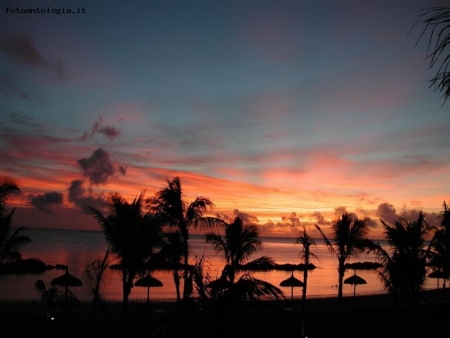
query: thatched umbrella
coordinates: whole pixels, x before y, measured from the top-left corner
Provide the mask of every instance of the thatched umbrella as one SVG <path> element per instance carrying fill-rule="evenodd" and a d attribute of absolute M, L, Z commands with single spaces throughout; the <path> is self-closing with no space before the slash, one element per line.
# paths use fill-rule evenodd
<path fill-rule="evenodd" d="M 427 276 L 430 278 L 436 278 L 437 280 L 437 289 L 439 289 L 439 279 L 444 279 L 444 284 L 445 282 L 446 277 L 447 277 L 445 273 L 439 270 L 436 270 L 432 272 Z"/>
<path fill-rule="evenodd" d="M 291 300 L 293 300 L 293 288 L 296 287 L 304 287 L 304 283 L 298 279 L 293 276 L 293 270 L 291 273 L 291 276 L 287 279 L 280 282 L 280 286 L 289 287 L 291 287 Z"/>
<path fill-rule="evenodd" d="M 143 287 L 147 287 L 147 308 L 149 305 L 149 291 L 150 287 L 162 287 L 163 285 L 163 283 L 159 280 L 153 277 L 149 274 L 144 277 L 138 280 L 133 284 L 136 286 Z"/>
<path fill-rule="evenodd" d="M 53 279 L 50 283 L 50 284 L 56 286 L 64 286 L 65 288 L 65 301 L 67 304 L 68 287 L 76 287 L 81 286 L 83 285 L 81 280 L 75 277 L 68 272 L 68 268 L 67 268 L 65 273 L 62 275 Z"/>
<path fill-rule="evenodd" d="M 356 290 L 356 285 L 361 284 L 367 284 L 367 282 L 361 277 L 357 275 L 356 276 L 356 271 L 355 271 L 354 275 L 345 279 L 344 282 L 344 284 L 348 284 L 353 285 L 354 289 L 354 296 L 355 298 Z"/>

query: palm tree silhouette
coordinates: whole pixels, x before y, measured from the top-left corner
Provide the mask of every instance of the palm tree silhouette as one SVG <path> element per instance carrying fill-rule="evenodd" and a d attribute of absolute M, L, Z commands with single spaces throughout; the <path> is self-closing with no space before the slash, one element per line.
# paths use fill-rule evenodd
<path fill-rule="evenodd" d="M 210 273 L 211 271 L 211 267 L 210 262 L 205 255 L 197 256 L 197 254 L 194 258 L 193 267 L 191 275 L 193 289 L 193 293 L 195 292 L 201 302 L 204 302 L 208 300 L 210 296 L 210 293 L 207 286 L 211 281 L 211 277 Z"/>
<path fill-rule="evenodd" d="M 142 193 L 130 203 L 123 199 L 119 193 L 110 194 L 108 202 L 109 212 L 107 216 L 105 216 L 95 208 L 91 208 L 93 214 L 99 223 L 102 231 L 109 246 L 110 252 L 115 255 L 119 259 L 118 267 L 121 271 L 122 275 L 123 293 L 123 313 L 127 313 L 127 308 L 129 295 L 133 286 L 133 281 L 138 274 L 143 274 L 145 269 L 145 265 L 160 246 L 162 239 L 162 231 L 161 224 L 158 219 L 143 211 L 144 201 L 144 192 L 140 192 Z"/>
<path fill-rule="evenodd" d="M 449 69 L 450 63 L 450 25 L 450 7 L 436 6 L 437 7 L 426 8 L 420 11 L 419 14 L 418 19 L 412 28 L 419 23 L 424 25 L 423 29 L 416 43 L 416 46 L 427 31 L 429 32 L 428 47 L 427 53 L 425 59 L 428 60 L 428 68 L 430 70 L 436 67 L 436 72 L 434 76 L 430 81 L 429 88 L 434 87 L 435 91 L 439 92 L 443 94 L 444 104 L 450 96 L 450 73 Z"/>
<path fill-rule="evenodd" d="M 75 294 L 71 291 L 59 286 L 54 285 L 50 285 L 47 287 L 43 280 L 39 279 L 34 283 L 34 289 L 38 292 L 40 297 L 40 301 L 44 303 L 46 307 L 47 313 L 47 319 L 54 320 L 55 318 L 57 307 L 62 305 L 66 305 L 68 302 L 72 304 L 80 302 L 79 301 Z"/>
<path fill-rule="evenodd" d="M 9 177 L 5 176 L 0 176 L 0 214 L 3 214 L 5 210 L 5 206 L 10 194 L 12 193 L 19 192 L 21 191 L 16 181 L 13 179 Z"/>
<path fill-rule="evenodd" d="M 189 230 L 191 226 L 195 227 L 203 225 L 210 227 L 218 224 L 222 224 L 223 220 L 213 217 L 204 217 L 204 213 L 214 207 L 213 201 L 205 197 L 197 197 L 194 201 L 189 204 L 186 200 L 182 190 L 181 181 L 179 177 L 174 177 L 172 180 L 166 179 L 167 186 L 158 191 L 153 198 L 147 199 L 147 204 L 153 214 L 160 219 L 161 219 L 164 225 L 177 227 L 180 231 L 182 238 L 182 247 L 184 263 L 184 279 L 183 300 L 189 299 L 189 290 L 193 287 L 188 285 L 190 281 L 188 277 L 189 273 Z"/>
<path fill-rule="evenodd" d="M 262 248 L 262 243 L 259 234 L 259 228 L 255 225 L 245 225 L 240 217 L 236 217 L 231 224 L 225 224 L 224 236 L 218 233 L 210 232 L 205 235 L 205 241 L 213 246 L 217 254 L 221 255 L 226 264 L 218 281 L 219 287 L 223 292 L 220 294 L 231 300 L 244 300 L 255 299 L 261 297 L 267 297 L 277 299 L 284 297 L 283 292 L 278 288 L 267 282 L 253 278 L 253 276 L 249 273 L 253 270 L 258 270 L 258 266 L 268 263 L 272 263 L 271 259 L 267 257 L 262 257 L 252 262 L 247 263 L 251 256 Z M 248 270 L 239 279 L 235 282 L 237 271 Z"/>
<path fill-rule="evenodd" d="M 296 243 L 302 245 L 302 249 L 299 254 L 303 261 L 305 267 L 303 271 L 303 280 L 304 286 L 302 292 L 302 302 L 301 309 L 303 313 L 305 309 L 306 296 L 307 290 L 308 268 L 309 264 L 311 263 L 311 259 L 319 259 L 316 255 L 311 252 L 311 246 L 315 246 L 315 240 L 309 236 L 306 231 L 306 227 L 304 225 L 303 230 L 299 236 L 296 240 Z"/>
<path fill-rule="evenodd" d="M 22 256 L 19 249 L 24 245 L 31 242 L 31 240 L 28 236 L 19 234 L 27 228 L 20 226 L 13 232 L 11 227 L 12 217 L 16 209 L 14 207 L 9 213 L 5 214 L 6 208 L 5 210 L 6 203 L 11 193 L 20 192 L 20 189 L 14 179 L 4 176 L 0 176 L 0 263 L 9 263 L 21 260 Z"/>
<path fill-rule="evenodd" d="M 183 266 L 182 261 L 183 254 L 182 247 L 183 240 L 180 232 L 178 229 L 174 231 L 165 232 L 163 236 L 163 243 L 161 249 L 155 257 L 154 261 L 158 262 L 157 268 L 168 269 L 172 271 L 176 292 L 177 303 L 181 303 L 180 290 L 180 286 L 181 276 L 180 272 Z"/>
<path fill-rule="evenodd" d="M 84 279 L 93 296 L 93 312 L 95 312 L 98 303 L 102 308 L 103 302 L 102 295 L 100 291 L 101 286 L 106 282 L 105 275 L 109 262 L 110 250 L 108 247 L 103 258 L 104 259 L 97 259 L 90 263 L 86 265 L 82 278 Z"/>
<path fill-rule="evenodd" d="M 443 204 L 444 209 L 439 216 L 441 220 L 440 229 L 436 232 L 434 246 L 430 262 L 430 266 L 434 267 L 436 270 L 434 271 L 440 271 L 444 277 L 444 289 L 446 284 L 446 280 L 450 278 L 450 210 L 445 202 Z"/>
<path fill-rule="evenodd" d="M 392 225 L 387 224 L 382 220 L 384 231 L 384 235 L 388 242 L 389 247 L 386 251 L 378 244 L 375 251 L 382 266 L 379 272 L 379 276 L 385 287 L 394 297 L 394 307 L 397 303 L 397 295 L 402 292 L 408 296 L 413 307 L 417 303 L 418 292 L 422 290 L 426 281 L 426 270 L 427 262 L 431 255 L 434 244 L 434 239 L 432 239 L 429 245 L 425 245 L 426 238 L 435 231 L 435 227 L 429 225 L 425 220 L 423 212 L 421 211 L 416 221 L 408 222 L 402 217 Z"/>
<path fill-rule="evenodd" d="M 258 251 L 262 248 L 262 244 L 257 226 L 253 225 L 248 225 L 244 226 L 242 219 L 240 217 L 236 217 L 232 223 L 225 226 L 225 231 L 224 236 L 214 232 L 210 232 L 205 235 L 205 240 L 207 244 L 212 244 L 212 245 L 217 253 L 222 256 L 226 264 L 224 272 L 231 283 L 234 283 L 236 272 L 241 265 L 247 263 L 252 254 Z"/>
<path fill-rule="evenodd" d="M 325 244 L 328 248 L 331 254 L 336 256 L 338 260 L 338 302 L 342 302 L 343 279 L 345 271 L 346 271 L 345 264 L 351 256 L 356 256 L 360 253 L 367 251 L 373 246 L 373 242 L 366 237 L 369 231 L 368 227 L 364 220 L 358 219 L 358 217 L 345 212 L 341 216 L 341 217 L 334 221 L 331 228 L 332 240 L 330 241 L 319 226 L 316 223 L 316 227 L 323 238 Z"/>

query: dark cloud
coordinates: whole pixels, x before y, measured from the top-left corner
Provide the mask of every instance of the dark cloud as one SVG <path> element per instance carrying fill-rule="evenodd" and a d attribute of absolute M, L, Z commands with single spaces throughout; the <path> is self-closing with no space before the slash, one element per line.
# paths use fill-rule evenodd
<path fill-rule="evenodd" d="M 93 191 L 89 189 L 84 188 L 84 184 L 83 180 L 73 180 L 68 190 L 68 200 L 73 203 L 80 208 L 82 212 L 86 214 L 91 214 L 91 209 L 89 208 L 94 208 L 98 210 L 104 209 L 107 205 L 107 201 L 102 195 L 94 196 Z"/>
<path fill-rule="evenodd" d="M 288 225 L 290 227 L 294 228 L 298 228 L 300 225 L 300 219 L 295 212 L 293 212 L 288 216 L 282 216 L 281 221 L 280 223 Z"/>
<path fill-rule="evenodd" d="M 82 140 L 85 140 L 94 136 L 94 135 L 98 133 L 103 135 L 109 139 L 111 141 L 118 137 L 120 134 L 120 130 L 119 130 L 112 126 L 102 126 L 103 120 L 100 116 L 92 126 L 90 132 L 84 132 L 82 136 Z"/>
<path fill-rule="evenodd" d="M 414 222 L 418 219 L 420 211 L 422 210 L 416 209 L 406 210 L 405 208 L 400 212 L 399 217 L 409 222 Z M 433 213 L 429 213 L 423 212 L 424 218 L 425 216 L 425 221 L 431 226 L 438 226 L 440 222 L 439 215 L 440 214 Z"/>
<path fill-rule="evenodd" d="M 265 224 L 263 225 L 266 231 L 270 233 L 291 233 L 298 232 L 303 230 L 303 225 L 307 223 L 302 223 L 299 216 L 294 212 L 293 212 L 287 216 L 282 216 L 280 221 L 276 222 L 270 220 Z"/>
<path fill-rule="evenodd" d="M 240 217 L 244 223 L 250 223 L 255 224 L 253 223 L 258 223 L 258 218 L 255 216 L 248 213 L 243 212 L 238 209 L 234 209 L 233 212 L 234 217 Z"/>
<path fill-rule="evenodd" d="M 370 217 L 367 216 L 363 218 L 364 221 L 366 225 L 372 228 L 376 228 L 378 225 L 377 221 L 373 219 Z"/>
<path fill-rule="evenodd" d="M 127 167 L 125 166 L 119 166 L 118 169 L 119 173 L 123 175 L 126 175 Z"/>
<path fill-rule="evenodd" d="M 382 203 L 381 205 L 380 203 L 376 211 L 376 216 L 377 216 L 384 222 L 388 224 L 392 224 L 396 222 L 397 221 L 399 217 L 396 213 L 396 209 L 395 208 L 392 204 L 386 203 Z"/>
<path fill-rule="evenodd" d="M 78 160 L 78 164 L 79 164 L 82 170 L 83 176 L 88 178 L 90 183 L 98 185 L 102 184 L 106 184 L 115 174 L 117 170 L 123 175 L 126 173 L 126 169 L 122 166 L 116 169 L 111 161 L 109 153 L 103 149 L 99 148 L 93 152 L 92 156 L 88 158 L 83 158 Z"/>
<path fill-rule="evenodd" d="M 120 131 L 114 127 L 110 126 L 103 126 L 98 132 L 104 135 L 111 140 L 112 140 L 119 136 L 120 135 Z"/>
<path fill-rule="evenodd" d="M 434 213 L 428 213 L 424 212 L 419 209 L 409 209 L 409 210 L 405 207 L 399 212 L 397 212 L 393 205 L 388 203 L 382 203 L 377 207 L 376 215 L 383 221 L 389 225 L 393 225 L 397 221 L 401 219 L 407 222 L 415 222 L 418 218 L 421 211 L 425 217 L 425 221 L 431 226 L 439 226 L 439 214 Z"/>
<path fill-rule="evenodd" d="M 420 210 L 414 209 L 408 210 L 404 209 L 400 212 L 399 216 L 405 220 L 409 222 L 413 222 L 417 220 L 419 216 Z"/>
<path fill-rule="evenodd" d="M 0 52 L 8 56 L 16 62 L 20 64 L 52 70 L 56 73 L 58 77 L 63 78 L 65 77 L 62 65 L 60 61 L 53 63 L 44 58 L 34 45 L 33 42 L 29 36 L 25 34 L 12 35 L 6 34 L 0 34 Z"/>
<path fill-rule="evenodd" d="M 358 215 L 359 214 L 363 214 L 358 217 L 361 221 L 362 219 L 368 227 L 375 228 L 379 226 L 379 222 L 378 219 L 374 219 L 372 218 L 370 213 L 365 210 L 361 208 L 357 208 Z"/>
<path fill-rule="evenodd" d="M 55 214 L 52 208 L 57 205 L 63 205 L 63 194 L 56 192 L 51 192 L 49 193 L 45 193 L 41 195 L 31 195 L 33 194 L 28 195 L 28 203 L 34 206 L 39 210 L 47 214 Z"/>
<path fill-rule="evenodd" d="M 321 213 L 316 211 L 311 216 L 315 217 L 317 220 L 316 224 L 317 223 L 319 225 L 324 225 L 329 224 L 329 223 Z"/>
<path fill-rule="evenodd" d="M 226 223 L 230 223 L 233 222 L 236 217 L 240 217 L 242 221 L 247 224 L 254 224 L 258 223 L 258 218 L 255 216 L 241 211 L 237 209 L 234 209 L 232 215 L 220 214 L 216 214 L 216 217 L 223 219 Z"/>
<path fill-rule="evenodd" d="M 336 208 L 335 209 L 335 214 L 338 218 L 339 217 L 346 212 L 347 212 L 346 207 L 344 206 L 340 206 Z"/>
<path fill-rule="evenodd" d="M 265 231 L 270 234 L 277 231 L 277 225 L 272 220 L 268 220 L 265 224 L 263 224 L 261 228 Z"/>

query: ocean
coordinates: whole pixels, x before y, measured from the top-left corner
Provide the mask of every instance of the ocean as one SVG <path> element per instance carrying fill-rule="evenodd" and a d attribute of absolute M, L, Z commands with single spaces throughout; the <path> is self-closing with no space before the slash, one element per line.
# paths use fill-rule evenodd
<path fill-rule="evenodd" d="M 70 274 L 82 280 L 82 275 L 86 265 L 97 259 L 102 259 L 106 250 L 107 246 L 104 236 L 100 231 L 83 231 L 71 230 L 27 228 L 24 233 L 31 238 L 32 242 L 23 247 L 21 251 L 24 259 L 29 258 L 37 258 L 50 265 L 62 264 L 68 266 Z M 310 250 L 319 258 L 311 262 L 317 267 L 308 273 L 307 298 L 336 297 L 338 289 L 337 258 L 331 255 L 321 239 L 315 239 L 316 244 Z M 13 275 L 0 275 L 0 301 L 39 301 L 39 294 L 34 289 L 34 284 L 39 278 L 48 285 L 52 279 L 63 274 L 64 270 L 52 269 L 41 274 Z M 262 243 L 262 250 L 254 254 L 250 260 L 265 256 L 271 257 L 277 264 L 298 264 L 302 262 L 298 255 L 303 247 L 299 244 L 295 244 L 295 238 L 279 237 L 261 237 Z M 214 279 L 220 276 L 224 264 L 220 257 L 216 255 L 211 245 L 205 243 L 203 236 L 199 234 L 191 234 L 190 244 L 191 252 L 191 259 L 196 255 L 205 255 L 209 263 L 211 277 Z M 150 288 L 150 300 L 174 301 L 176 297 L 175 286 L 170 272 L 156 272 L 152 275 L 163 282 L 163 286 Z M 292 293 L 293 298 L 301 298 L 302 288 L 298 287 L 294 288 L 278 286 L 281 281 L 290 277 L 291 271 L 271 271 L 254 273 L 254 277 L 270 283 L 282 289 L 285 294 L 286 298 L 290 298 Z M 376 271 L 366 270 L 357 270 L 357 275 L 365 279 L 368 283 L 356 286 L 356 295 L 365 295 L 385 293 Z M 101 291 L 102 295 L 106 301 L 120 301 L 122 297 L 121 275 L 117 272 L 109 270 L 106 276 L 106 282 Z M 92 296 L 84 282 L 83 286 L 69 288 L 81 301 L 90 301 Z M 130 295 L 130 301 L 147 301 L 147 288 L 134 286 Z M 352 258 L 349 262 L 376 262 L 374 255 L 364 254 Z M 344 296 L 353 296 L 353 286 L 344 284 L 343 289 Z M 433 279 L 428 281 L 425 289 L 433 289 L 437 287 L 437 281 Z M 303 281 L 303 271 L 294 271 L 294 276 Z M 346 272 L 344 279 L 355 273 L 351 270 Z"/>

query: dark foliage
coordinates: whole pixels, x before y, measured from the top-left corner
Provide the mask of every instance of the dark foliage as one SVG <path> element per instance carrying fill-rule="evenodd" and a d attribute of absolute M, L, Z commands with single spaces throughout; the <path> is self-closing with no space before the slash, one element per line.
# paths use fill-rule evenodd
<path fill-rule="evenodd" d="M 0 274 L 41 274 L 52 268 L 46 264 L 42 261 L 34 258 L 26 259 L 17 261 L 10 263 L 0 263 Z"/>

